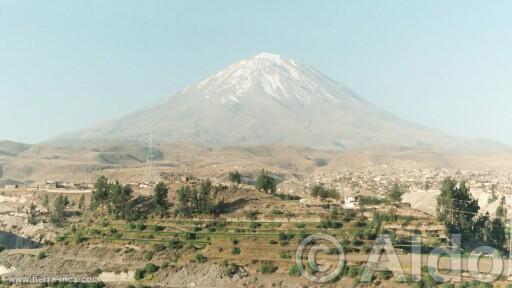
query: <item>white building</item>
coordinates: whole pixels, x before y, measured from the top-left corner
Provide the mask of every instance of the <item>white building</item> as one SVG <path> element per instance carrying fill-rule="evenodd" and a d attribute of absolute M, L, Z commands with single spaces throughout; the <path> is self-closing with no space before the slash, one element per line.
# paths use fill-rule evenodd
<path fill-rule="evenodd" d="M 347 196 L 344 198 L 344 202 L 343 207 L 346 209 L 358 209 L 359 207 L 359 200 L 360 200 L 359 196 Z"/>

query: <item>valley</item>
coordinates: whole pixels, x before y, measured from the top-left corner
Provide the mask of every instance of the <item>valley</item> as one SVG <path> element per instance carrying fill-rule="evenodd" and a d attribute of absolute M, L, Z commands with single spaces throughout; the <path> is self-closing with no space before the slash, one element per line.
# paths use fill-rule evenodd
<path fill-rule="evenodd" d="M 393 244 L 405 272 L 411 274 L 410 236 L 420 231 L 422 239 L 422 266 L 427 266 L 428 252 L 440 245 L 451 247 L 445 226 L 436 219 L 436 198 L 440 193 L 442 181 L 448 177 L 468 183 L 472 195 L 478 201 L 482 214 L 488 212 L 493 218 L 502 200 L 508 205 L 512 194 L 512 177 L 501 164 L 508 162 L 501 156 L 502 163 L 490 161 L 499 157 L 492 155 L 463 156 L 412 150 L 343 152 L 286 146 L 231 147 L 214 149 L 184 144 L 157 144 L 153 149 L 158 158 L 150 162 L 143 160 L 148 148 L 134 144 L 116 145 L 62 147 L 35 145 L 5 161 L 3 181 L 18 184 L 0 189 L 0 229 L 13 236 L 3 238 L 0 266 L 3 278 L 30 274 L 47 275 L 86 275 L 112 286 L 145 285 L 149 287 L 299 287 L 354 286 L 361 285 L 364 264 L 368 261 L 377 236 L 381 234 L 393 235 Z M 342 276 L 330 284 L 312 282 L 297 272 L 295 253 L 301 241 L 309 235 L 332 235 L 342 246 L 346 263 Z M 92 199 L 98 190 L 97 178 L 104 175 L 130 189 L 137 220 L 124 220 L 111 214 L 111 208 L 94 208 Z M 206 180 L 211 184 L 208 201 L 223 208 L 219 212 L 203 213 L 198 211 L 184 212 L 180 191 L 187 187 L 201 190 Z M 161 182 L 167 188 L 169 207 L 164 217 L 157 214 L 153 204 L 155 184 Z M 388 274 L 378 272 L 371 282 L 382 287 L 409 287 L 408 283 L 397 284 Z M 275 191 L 267 193 L 256 185 L 263 169 L 275 180 Z M 58 197 L 66 197 L 63 222 L 53 222 Z M 311 193 L 315 186 L 335 191 L 334 197 L 316 197 Z M 336 255 L 328 251 L 317 256 L 319 262 L 336 263 Z M 389 194 L 397 184 L 402 194 L 400 202 L 391 202 Z M 343 208 L 349 196 L 359 197 L 361 202 L 356 208 Z M 449 269 L 450 262 L 441 256 L 440 269 Z M 464 281 L 473 281 L 468 270 L 463 270 Z M 229 171 L 237 171 L 240 177 L 233 180 Z"/>

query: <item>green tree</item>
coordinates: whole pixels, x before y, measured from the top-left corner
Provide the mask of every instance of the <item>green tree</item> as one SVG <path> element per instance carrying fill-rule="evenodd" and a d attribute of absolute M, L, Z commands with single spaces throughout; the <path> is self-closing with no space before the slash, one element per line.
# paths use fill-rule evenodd
<path fill-rule="evenodd" d="M 205 181 L 202 181 L 200 186 L 200 190 L 197 197 L 198 197 L 197 204 L 197 212 L 202 213 L 210 213 L 211 211 L 210 194 L 213 187 L 209 179 Z"/>
<path fill-rule="evenodd" d="M 99 176 L 96 180 L 93 191 L 92 192 L 91 205 L 91 209 L 95 210 L 101 207 L 105 207 L 108 206 L 109 200 L 109 193 L 110 189 L 109 185 L 108 180 L 105 176 Z"/>
<path fill-rule="evenodd" d="M 263 191 L 268 194 L 273 194 L 276 192 L 277 180 L 266 172 L 265 170 L 261 170 L 257 178 L 255 188 L 258 190 Z"/>
<path fill-rule="evenodd" d="M 488 203 L 492 203 L 496 201 L 498 198 L 497 194 L 496 193 L 496 188 L 497 188 L 496 184 L 493 184 L 491 187 L 491 195 L 488 199 Z"/>
<path fill-rule="evenodd" d="M 234 171 L 230 171 L 228 177 L 229 175 L 229 179 L 232 183 L 237 185 L 241 183 L 242 177 L 240 173 L 236 170 Z"/>
<path fill-rule="evenodd" d="M 496 218 L 492 220 L 491 225 L 490 233 L 492 241 L 490 241 L 493 245 L 495 248 L 499 249 L 503 247 L 506 241 L 505 223 L 501 220 L 503 219 Z"/>
<path fill-rule="evenodd" d="M 182 187 L 177 191 L 178 195 L 178 207 L 177 211 L 181 214 L 187 216 L 191 216 L 192 213 L 211 214 L 218 215 L 225 211 L 225 205 L 223 199 L 219 201 L 215 202 L 216 194 L 210 180 L 205 180 L 207 181 L 202 181 L 198 190 L 187 185 Z"/>
<path fill-rule="evenodd" d="M 48 211 L 49 209 L 49 198 L 47 194 L 45 194 L 42 202 L 43 207 L 47 209 Z"/>
<path fill-rule="evenodd" d="M 497 207 L 496 212 L 496 217 L 501 219 L 505 219 L 507 214 L 506 204 L 506 200 L 504 196 L 501 198 L 500 205 Z"/>
<path fill-rule="evenodd" d="M 79 200 L 79 209 L 82 211 L 86 210 L 85 209 L 85 195 L 82 194 Z"/>
<path fill-rule="evenodd" d="M 29 207 L 29 209 L 27 213 L 27 219 L 28 223 L 32 225 L 36 225 L 38 221 L 37 220 L 36 209 L 36 205 L 33 203 L 31 203 Z"/>
<path fill-rule="evenodd" d="M 441 188 L 441 193 L 437 198 L 437 207 L 436 211 L 438 220 L 444 222 L 445 225 L 450 233 L 471 234 L 471 233 L 476 216 L 480 208 L 477 200 L 475 200 L 469 192 L 469 189 L 464 181 L 458 183 L 449 177 L 443 180 Z"/>
<path fill-rule="evenodd" d="M 161 217 L 166 213 L 169 207 L 168 196 L 168 189 L 164 182 L 160 182 L 158 183 L 157 183 L 154 189 L 154 203 L 156 207 L 156 211 L 160 214 Z"/>
<path fill-rule="evenodd" d="M 129 219 L 132 214 L 133 209 L 132 204 L 133 194 L 133 190 L 128 186 L 123 186 L 117 181 L 109 185 L 109 211 L 112 216 L 116 219 Z"/>
<path fill-rule="evenodd" d="M 438 281 L 428 273 L 424 276 L 423 277 L 421 283 L 422 284 L 421 287 L 424 288 L 433 288 L 437 287 Z"/>
<path fill-rule="evenodd" d="M 186 216 L 190 216 L 192 212 L 191 210 L 191 206 L 190 199 L 191 190 L 190 186 L 186 185 L 188 186 L 183 186 L 179 189 L 178 190 L 178 199 L 179 203 L 178 210 L 180 213 Z"/>
<path fill-rule="evenodd" d="M 389 191 L 388 194 L 388 198 L 392 201 L 397 203 L 401 202 L 402 198 L 403 192 L 399 184 L 399 183 L 395 182 Z"/>
<path fill-rule="evenodd" d="M 488 242 L 490 240 L 491 236 L 490 231 L 491 233 L 491 221 L 489 213 L 484 213 L 486 214 L 480 215 L 478 216 L 473 226 L 473 234 L 475 238 L 479 240 L 484 242 Z"/>
<path fill-rule="evenodd" d="M 323 188 L 324 187 L 320 185 L 316 185 L 311 188 L 311 196 L 316 197 L 318 197 L 322 192 Z"/>
<path fill-rule="evenodd" d="M 57 226 L 61 226 L 65 220 L 66 215 L 66 211 L 65 210 L 69 202 L 67 197 L 60 195 L 54 200 L 53 210 L 51 213 L 50 219 L 51 223 Z"/>
<path fill-rule="evenodd" d="M 476 221 L 474 227 L 474 234 L 475 238 L 494 247 L 498 249 L 502 248 L 506 241 L 506 235 L 504 222 L 499 218 L 491 219 L 488 212 L 485 214 L 479 216 Z"/>

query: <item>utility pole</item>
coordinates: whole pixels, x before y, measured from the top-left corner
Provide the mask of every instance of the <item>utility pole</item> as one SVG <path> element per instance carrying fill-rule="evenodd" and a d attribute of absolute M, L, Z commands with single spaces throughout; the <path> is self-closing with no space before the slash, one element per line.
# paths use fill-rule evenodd
<path fill-rule="evenodd" d="M 146 163 L 147 173 L 148 171 L 147 180 L 148 186 L 152 187 L 152 181 L 153 183 L 152 176 L 152 170 L 153 150 L 153 125 L 151 125 L 151 129 L 150 131 L 148 145 L 148 149 Z"/>

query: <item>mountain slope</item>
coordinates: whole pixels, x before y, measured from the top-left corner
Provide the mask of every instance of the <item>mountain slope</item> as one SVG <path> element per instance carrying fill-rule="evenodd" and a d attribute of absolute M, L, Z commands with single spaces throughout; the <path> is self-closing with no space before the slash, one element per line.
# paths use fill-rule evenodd
<path fill-rule="evenodd" d="M 349 90 L 309 66 L 270 53 L 262 53 L 245 60 L 238 61 L 195 85 L 187 87 L 163 103 L 98 126 L 58 137 L 54 142 L 72 143 L 110 139 L 142 141 L 152 130 L 155 139 L 162 141 L 199 143 L 214 147 L 269 144 L 285 144 L 334 149 L 348 149 L 387 146 L 400 146 L 450 152 L 461 152 L 502 151 L 506 149 L 503 145 L 490 141 L 468 141 L 449 136 L 402 120 L 357 96 Z"/>

